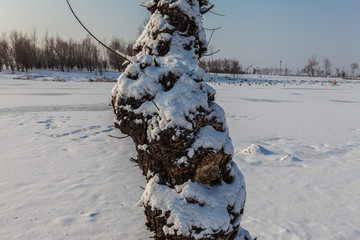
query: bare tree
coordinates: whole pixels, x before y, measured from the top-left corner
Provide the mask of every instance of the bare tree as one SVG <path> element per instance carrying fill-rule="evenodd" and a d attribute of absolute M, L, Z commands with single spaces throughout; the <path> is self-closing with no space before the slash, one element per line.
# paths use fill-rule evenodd
<path fill-rule="evenodd" d="M 99 52 L 97 47 L 92 41 L 91 37 L 88 35 L 82 42 L 82 53 L 84 57 L 83 61 L 84 59 L 85 66 L 88 71 L 93 72 L 93 71 L 97 69 L 95 68 L 100 66 L 99 62 Z"/>
<path fill-rule="evenodd" d="M 44 55 L 46 69 L 47 68 L 54 70 L 54 69 L 56 66 L 56 58 L 55 45 L 55 41 L 54 37 L 48 35 L 48 32 L 46 32 L 44 39 L 45 44 Z"/>
<path fill-rule="evenodd" d="M 75 69 L 81 70 L 84 68 L 91 72 L 96 70 L 102 74 L 103 70 L 107 68 L 108 64 L 108 57 L 106 51 L 100 52 L 98 47 L 88 35 L 84 40 L 76 41 L 70 38 L 69 40 L 65 40 L 59 36 L 55 38 L 46 33 L 42 40 L 42 45 L 39 44 L 38 37 L 35 28 L 30 36 L 16 31 L 11 32 L 8 39 L 4 33 L 0 39 L 0 61 L 1 71 L 3 66 L 11 69 L 14 73 L 15 69 L 23 71 L 34 68 L 39 69 L 44 68 L 53 69 L 59 69 L 62 71 L 69 71 Z M 132 53 L 130 49 L 132 45 L 129 44 L 125 49 L 126 51 Z"/>
<path fill-rule="evenodd" d="M 112 52 L 108 51 L 108 57 L 110 66 L 114 69 L 119 71 L 123 71 L 124 67 L 123 65 L 124 61 L 125 60 Z M 110 46 L 112 49 L 122 52 L 127 52 L 127 45 L 125 41 L 123 39 L 117 38 L 114 37 L 111 41 Z"/>
<path fill-rule="evenodd" d="M 222 67 L 221 60 L 219 59 L 215 59 L 217 60 L 213 60 L 212 63 L 212 69 L 211 67 L 212 71 L 210 71 L 216 74 L 216 75 L 222 72 Z"/>
<path fill-rule="evenodd" d="M 341 73 L 340 74 L 342 78 L 345 78 L 346 77 L 346 73 L 345 68 L 342 68 Z"/>
<path fill-rule="evenodd" d="M 340 77 L 341 76 L 340 67 L 336 67 L 335 70 L 336 71 L 335 76 Z"/>
<path fill-rule="evenodd" d="M 77 46 L 76 41 L 71 38 L 70 39 L 68 42 L 67 53 L 66 65 L 67 71 L 69 71 L 75 69 L 76 65 L 76 56 L 77 52 L 76 50 Z"/>
<path fill-rule="evenodd" d="M 284 75 L 287 76 L 291 75 L 291 71 L 292 72 L 287 66 L 286 64 L 284 70 Z"/>
<path fill-rule="evenodd" d="M 242 69 L 242 67 L 240 63 L 238 62 L 240 61 L 235 60 L 231 60 L 230 63 L 231 64 L 230 69 L 230 74 L 231 72 L 234 76 L 235 77 L 236 77 L 241 73 Z"/>
<path fill-rule="evenodd" d="M 233 59 L 229 59 L 226 58 L 222 59 L 213 59 L 206 61 L 206 59 L 200 62 L 204 63 L 207 71 L 213 73 L 217 74 L 219 73 L 238 74 L 242 71 L 242 67 L 238 60 Z"/>
<path fill-rule="evenodd" d="M 75 54 L 75 62 L 76 68 L 80 71 L 82 71 L 85 67 L 85 58 L 84 49 L 82 43 L 77 42 L 77 43 L 74 44 Z"/>
<path fill-rule="evenodd" d="M 319 65 L 319 62 L 318 62 L 316 54 L 312 55 L 308 60 L 308 64 L 305 66 L 304 70 L 308 75 L 312 77 L 314 76 L 316 71 L 315 67 Z"/>
<path fill-rule="evenodd" d="M 107 53 L 106 49 L 102 48 L 100 48 L 99 53 L 99 59 L 102 69 L 106 72 L 108 68 L 109 62 Z"/>
<path fill-rule="evenodd" d="M 222 72 L 226 73 L 230 73 L 231 65 L 230 61 L 228 59 L 224 58 L 222 61 Z"/>
<path fill-rule="evenodd" d="M 15 60 L 17 70 L 26 71 L 28 71 L 32 66 L 32 60 L 33 54 L 31 44 L 31 42 L 29 38 L 26 34 L 22 34 L 21 32 L 13 31 L 10 35 L 10 40 L 12 49 L 12 53 Z"/>
<path fill-rule="evenodd" d="M 0 42 L 0 71 L 2 71 L 3 67 L 7 68 L 9 65 L 9 60 L 10 50 L 9 45 L 6 39 L 5 34 L 1 37 Z"/>
<path fill-rule="evenodd" d="M 31 49 L 30 47 L 31 62 L 31 68 L 35 68 L 37 64 L 38 57 L 39 51 L 37 51 L 38 47 L 37 48 L 38 43 L 38 39 L 37 34 L 36 27 L 35 27 L 32 32 L 30 36 L 30 43 Z"/>
<path fill-rule="evenodd" d="M 355 77 L 355 71 L 360 68 L 359 67 L 358 63 L 354 62 L 350 64 L 350 67 L 352 72 L 352 76 Z"/>
<path fill-rule="evenodd" d="M 330 60 L 326 57 L 324 57 L 323 62 L 324 71 L 325 77 L 327 77 L 331 75 L 331 64 Z"/>
<path fill-rule="evenodd" d="M 68 56 L 68 43 L 60 38 L 58 35 L 55 42 L 55 50 L 57 62 L 59 69 L 63 72 L 64 72 L 66 67 Z"/>
<path fill-rule="evenodd" d="M 246 74 L 252 74 L 254 70 L 254 69 L 253 65 L 249 65 L 246 69 Z"/>

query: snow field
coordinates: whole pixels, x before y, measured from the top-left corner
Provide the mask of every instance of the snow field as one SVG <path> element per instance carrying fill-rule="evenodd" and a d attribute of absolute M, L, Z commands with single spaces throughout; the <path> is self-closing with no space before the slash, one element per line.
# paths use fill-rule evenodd
<path fill-rule="evenodd" d="M 6 239 L 148 239 L 153 235 L 145 230 L 145 215 L 137 205 L 146 183 L 139 169 L 129 160 L 136 157 L 136 152 L 130 139 L 115 139 L 107 135 L 123 136 L 113 126 L 113 113 L 108 104 L 113 83 L 55 82 L 45 82 L 7 79 L 0 73 L 0 165 L 0 237 Z M 247 189 L 247 199 L 242 226 L 259 239 L 360 239 L 360 189 L 360 88 L 358 84 L 343 83 L 339 86 L 310 85 L 306 83 L 269 86 L 262 85 L 238 86 L 223 83 L 211 85 L 217 90 L 216 102 L 225 109 L 229 129 L 235 150 L 234 159 L 244 176 Z"/>
<path fill-rule="evenodd" d="M 297 87 L 289 86 L 263 87 L 259 86 L 230 88 L 223 84 L 217 87 L 219 104 L 223 106 L 227 114 L 228 125 L 235 149 L 235 160 L 244 174 L 248 194 L 245 214 L 241 225 L 260 239 L 359 239 L 360 201 L 360 191 L 358 187 L 360 180 L 360 133 L 358 129 L 360 125 L 360 88 L 346 85 L 335 87 L 317 85 L 311 86 L 304 84 Z"/>

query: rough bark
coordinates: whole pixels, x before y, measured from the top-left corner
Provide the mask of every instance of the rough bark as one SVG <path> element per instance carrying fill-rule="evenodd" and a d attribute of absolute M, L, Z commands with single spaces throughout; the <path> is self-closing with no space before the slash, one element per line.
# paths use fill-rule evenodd
<path fill-rule="evenodd" d="M 144 4 L 152 14 L 148 24 L 134 46 L 137 55 L 121 76 L 113 90 L 113 106 L 116 117 L 115 125 L 123 133 L 132 137 L 138 152 L 136 162 L 149 182 L 141 201 L 147 218 L 147 228 L 155 233 L 154 238 L 159 240 L 168 239 L 234 239 L 238 236 L 245 203 L 245 187 L 241 174 L 232 160 L 232 147 L 225 121 L 223 110 L 215 103 L 215 91 L 203 82 L 206 73 L 197 65 L 197 60 L 206 52 L 207 44 L 200 14 L 213 6 L 207 0 L 152 0 Z M 183 190 L 190 186 L 207 192 L 216 191 L 220 202 L 222 189 L 232 187 L 239 197 L 224 197 L 227 202 L 224 206 L 228 221 L 224 226 L 215 226 L 206 224 L 206 219 L 201 219 L 201 210 L 217 202 L 217 197 L 210 201 L 204 200 L 200 194 Z M 161 204 L 165 201 L 170 202 L 173 197 L 172 203 L 179 202 L 184 205 L 184 211 L 195 211 L 200 220 L 196 219 L 192 222 L 182 223 L 182 213 L 173 209 L 171 204 Z M 220 144 L 215 144 L 207 139 L 218 135 Z M 181 114 L 176 113 L 171 102 L 177 103 Z M 169 193 L 163 201 L 158 201 L 163 195 L 154 192 Z M 243 235 L 243 239 L 250 238 L 248 234 Z"/>

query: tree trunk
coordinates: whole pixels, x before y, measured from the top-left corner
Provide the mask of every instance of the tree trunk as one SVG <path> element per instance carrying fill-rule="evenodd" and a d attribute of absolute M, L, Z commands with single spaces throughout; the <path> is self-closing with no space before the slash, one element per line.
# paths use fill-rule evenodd
<path fill-rule="evenodd" d="M 246 191 L 242 174 L 232 160 L 233 148 L 225 121 L 224 112 L 215 102 L 215 90 L 203 82 L 206 76 L 205 72 L 198 64 L 198 59 L 207 51 L 207 42 L 203 27 L 201 14 L 211 7 L 208 0 L 152 0 L 144 4 L 152 15 L 142 34 L 134 45 L 137 54 L 120 77 L 112 92 L 114 112 L 116 116 L 115 125 L 123 133 L 132 137 L 137 151 L 137 162 L 148 182 L 140 203 L 144 207 L 148 229 L 155 233 L 154 238 L 159 240 L 166 239 L 250 239 L 250 235 L 239 226 L 245 205 Z"/>

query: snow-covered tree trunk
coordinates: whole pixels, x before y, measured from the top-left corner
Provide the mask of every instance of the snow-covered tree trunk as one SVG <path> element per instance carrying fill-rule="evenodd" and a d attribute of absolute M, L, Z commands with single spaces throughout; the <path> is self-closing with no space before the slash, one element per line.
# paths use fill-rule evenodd
<path fill-rule="evenodd" d="M 155 239 L 250 239 L 248 233 L 239 226 L 245 205 L 246 191 L 242 174 L 232 160 L 233 148 L 226 124 L 223 109 L 214 102 L 216 92 L 210 86 L 203 82 L 206 76 L 205 72 L 198 64 L 198 59 L 207 51 L 207 42 L 202 23 L 202 14 L 212 6 L 208 0 L 151 0 L 144 4 L 152 14 L 146 27 L 134 46 L 137 54 L 120 77 L 112 92 L 114 111 L 116 115 L 115 126 L 133 139 L 138 153 L 136 161 L 148 181 L 140 203 L 144 207 L 148 229 L 155 232 Z"/>

